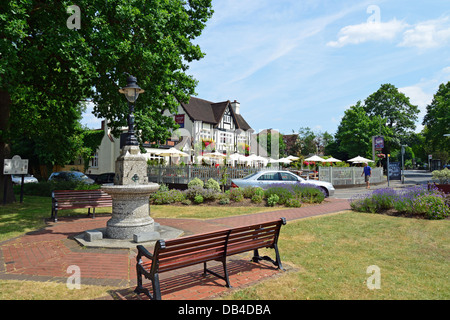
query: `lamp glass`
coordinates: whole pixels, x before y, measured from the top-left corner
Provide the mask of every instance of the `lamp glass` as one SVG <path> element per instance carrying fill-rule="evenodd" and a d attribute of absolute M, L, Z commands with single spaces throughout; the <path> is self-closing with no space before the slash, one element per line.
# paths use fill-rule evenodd
<path fill-rule="evenodd" d="M 134 103 L 136 100 L 139 94 L 138 90 L 134 88 L 126 88 L 124 91 L 126 99 L 131 103 Z"/>

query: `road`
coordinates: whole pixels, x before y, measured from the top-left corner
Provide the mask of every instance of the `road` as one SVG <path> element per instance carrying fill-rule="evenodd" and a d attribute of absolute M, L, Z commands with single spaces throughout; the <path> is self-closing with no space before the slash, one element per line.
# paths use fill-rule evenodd
<path fill-rule="evenodd" d="M 395 189 L 413 186 L 416 185 L 425 184 L 429 181 L 431 181 L 431 172 L 420 170 L 405 170 L 405 176 L 403 185 L 402 182 L 397 180 L 391 181 L 389 183 L 389 187 L 387 182 L 381 184 L 375 185 L 371 185 L 370 191 L 364 187 L 366 186 L 347 188 L 336 188 L 335 195 L 331 198 L 346 199 L 351 199 L 353 196 L 368 193 L 372 191 L 377 189 L 390 187 Z"/>

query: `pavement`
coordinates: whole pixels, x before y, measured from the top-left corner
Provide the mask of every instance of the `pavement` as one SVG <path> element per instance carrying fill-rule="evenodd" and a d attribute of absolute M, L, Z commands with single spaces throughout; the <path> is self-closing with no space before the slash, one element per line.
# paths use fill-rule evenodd
<path fill-rule="evenodd" d="M 74 237 L 85 231 L 104 227 L 111 216 L 106 214 L 91 218 L 85 216 L 75 217 L 61 217 L 58 222 L 47 221 L 46 227 L 0 243 L 0 279 L 9 280 L 48 281 L 66 283 L 72 278 L 73 272 L 72 266 L 77 266 L 81 278 L 81 285 L 90 285 L 111 286 L 117 288 L 101 299 L 146 300 L 146 295 L 138 295 L 133 292 L 136 285 L 136 249 L 85 248 Z M 202 265 L 167 272 L 160 275 L 162 300 L 197 300 L 212 299 L 237 289 L 253 285 L 263 280 L 284 274 L 270 263 L 264 261 L 256 263 L 250 261 L 251 253 L 230 257 L 228 261 L 229 275 L 232 288 L 225 287 L 223 281 L 211 275 L 202 276 Z M 212 231 L 225 228 L 252 224 L 283 217 L 289 222 L 295 220 L 334 213 L 350 209 L 349 200 L 352 195 L 387 187 L 387 183 L 373 185 L 369 191 L 363 187 L 337 189 L 335 195 L 327 199 L 321 204 L 304 206 L 300 208 L 289 208 L 275 211 L 230 217 L 204 220 L 196 219 L 154 219 L 158 224 L 182 230 L 185 235 Z M 391 181 L 389 187 L 398 189 L 424 183 L 429 178 L 418 173 L 414 180 L 406 178 L 405 182 Z M 208 268 L 221 274 L 221 265 L 210 264 Z M 144 286 L 151 288 L 149 280 L 144 282 Z M 291 266 L 284 264 L 286 271 L 292 270 Z"/>

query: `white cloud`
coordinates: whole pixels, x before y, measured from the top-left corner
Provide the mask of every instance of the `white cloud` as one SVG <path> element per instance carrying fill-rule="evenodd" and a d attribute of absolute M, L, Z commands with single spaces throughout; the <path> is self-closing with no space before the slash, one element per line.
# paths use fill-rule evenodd
<path fill-rule="evenodd" d="M 425 21 L 417 24 L 414 28 L 405 31 L 403 35 L 403 41 L 398 45 L 405 47 L 416 47 L 421 49 L 434 48 L 445 46 L 450 43 L 450 21 L 449 17 L 446 17 L 438 19 Z"/>
<path fill-rule="evenodd" d="M 355 25 L 350 25 L 342 28 L 339 32 L 337 41 L 331 41 L 327 43 L 328 46 L 335 47 L 342 47 L 349 44 L 357 44 L 370 41 L 393 40 L 402 31 L 408 26 L 405 22 L 394 19 L 388 22 L 368 22 Z"/>
<path fill-rule="evenodd" d="M 399 87 L 399 91 L 403 93 L 410 98 L 410 100 L 411 104 L 416 105 L 418 106 L 421 111 L 425 111 L 428 104 L 430 104 L 433 98 L 433 93 L 426 93 L 420 85 L 413 85 L 415 86 L 411 86 L 400 88 Z"/>

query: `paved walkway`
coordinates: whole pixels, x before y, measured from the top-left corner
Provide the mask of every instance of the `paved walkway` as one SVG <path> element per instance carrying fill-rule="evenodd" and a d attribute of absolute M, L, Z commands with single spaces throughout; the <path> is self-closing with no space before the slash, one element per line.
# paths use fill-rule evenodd
<path fill-rule="evenodd" d="M 139 296 L 133 293 L 136 282 L 135 260 L 136 254 L 135 250 L 123 249 L 93 249 L 83 248 L 72 238 L 86 230 L 104 227 L 111 216 L 106 215 L 92 219 L 85 216 L 72 218 L 62 217 L 57 223 L 49 222 L 45 228 L 0 243 L 0 279 L 7 279 L 41 281 L 53 281 L 65 283 L 72 272 L 67 272 L 69 266 L 74 265 L 80 267 L 81 285 L 105 285 L 120 287 L 107 299 L 147 299 L 143 294 Z M 348 200 L 338 199 L 327 199 L 323 204 L 233 217 L 206 220 L 192 219 L 154 219 L 158 223 L 183 230 L 185 235 L 211 231 L 224 228 L 256 223 L 284 216 L 287 221 L 337 212 L 350 208 Z M 162 296 L 163 300 L 188 300 L 211 299 L 230 290 L 224 286 L 223 281 L 211 275 L 202 276 L 201 265 L 160 274 Z M 258 263 L 250 262 L 250 253 L 232 257 L 228 263 L 230 279 L 233 288 L 240 288 L 254 284 L 263 279 L 281 274 L 272 264 L 264 262 Z M 211 265 L 212 270 L 222 271 L 220 266 Z"/>

